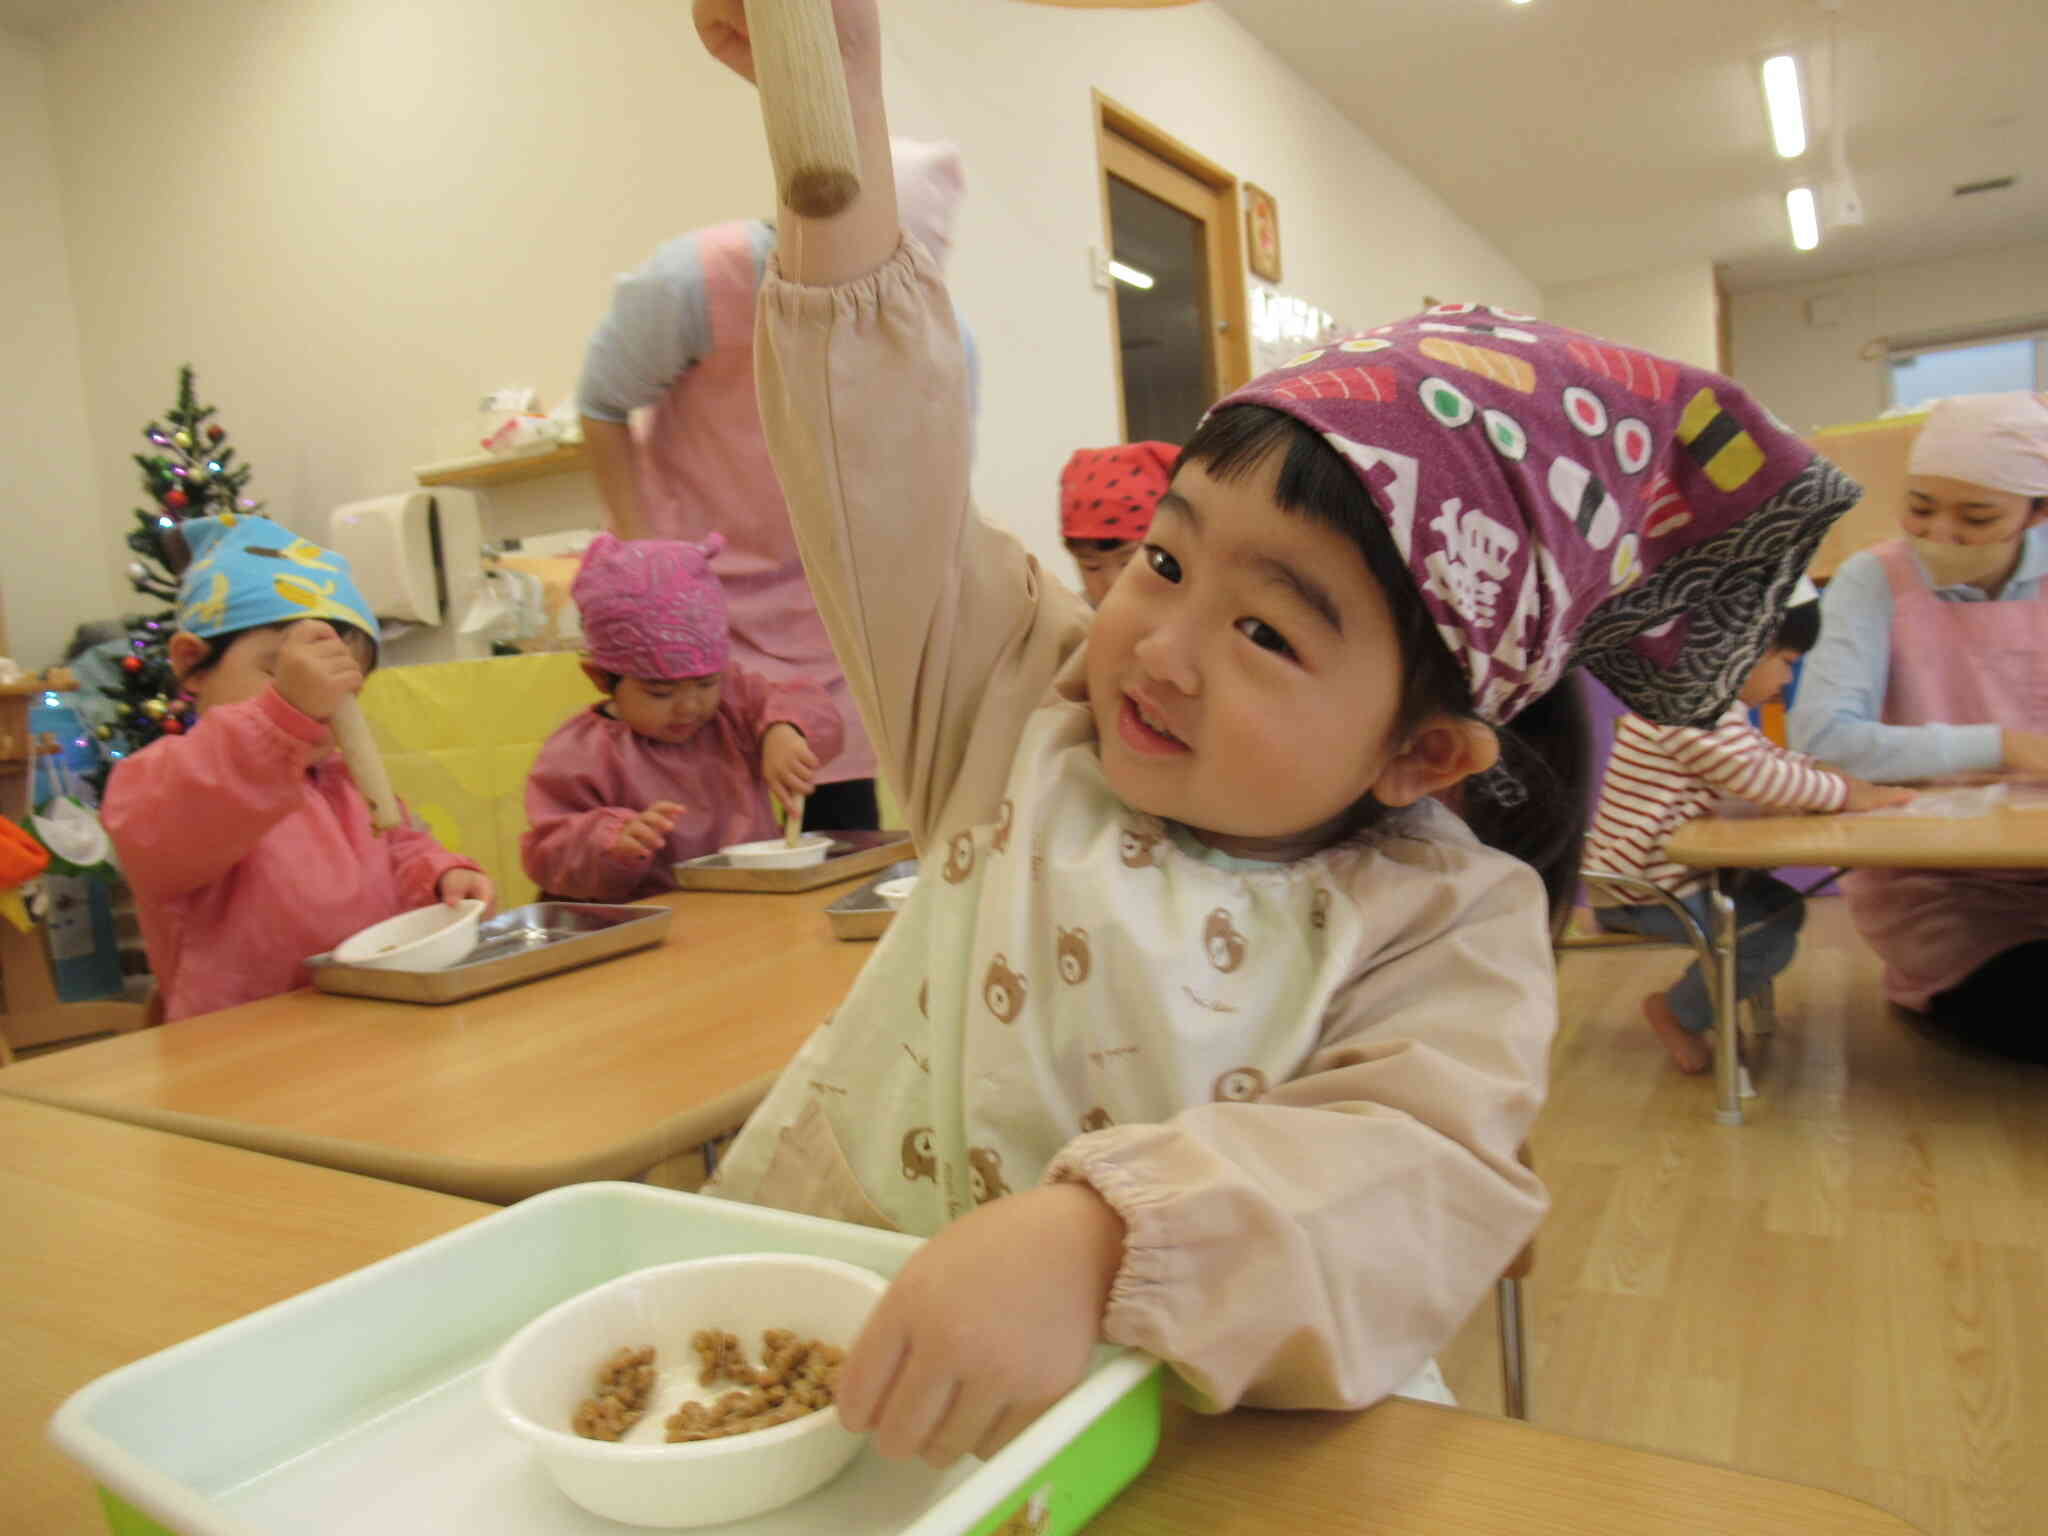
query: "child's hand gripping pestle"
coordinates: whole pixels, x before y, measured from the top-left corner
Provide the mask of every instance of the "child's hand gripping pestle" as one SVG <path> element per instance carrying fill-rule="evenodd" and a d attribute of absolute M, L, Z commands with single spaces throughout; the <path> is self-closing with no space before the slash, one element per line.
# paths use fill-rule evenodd
<path fill-rule="evenodd" d="M 849 206 L 860 193 L 859 155 L 831 0 L 745 0 L 747 25 L 754 53 L 756 78 L 768 145 L 782 203 L 806 217 L 827 218 Z"/>
<path fill-rule="evenodd" d="M 329 722 L 350 774 L 370 805 L 373 831 L 380 833 L 403 823 L 398 803 L 373 736 L 356 699 L 349 696 L 336 707 Z"/>

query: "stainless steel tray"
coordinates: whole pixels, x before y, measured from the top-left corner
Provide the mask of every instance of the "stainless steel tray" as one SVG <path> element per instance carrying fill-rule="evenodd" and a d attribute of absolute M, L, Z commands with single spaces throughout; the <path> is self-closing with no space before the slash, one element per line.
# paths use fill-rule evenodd
<path fill-rule="evenodd" d="M 805 892 L 871 872 L 914 851 L 909 833 L 901 830 L 849 830 L 828 833 L 834 840 L 821 863 L 797 868 L 736 868 L 724 854 L 711 854 L 672 865 L 678 889 L 761 892 L 787 894 Z"/>
<path fill-rule="evenodd" d="M 887 929 L 896 913 L 878 893 L 879 886 L 892 879 L 918 875 L 920 866 L 917 859 L 906 859 L 890 864 L 872 879 L 827 907 L 826 914 L 833 932 L 838 939 L 852 941 L 878 939 Z"/>
<path fill-rule="evenodd" d="M 460 963 L 437 971 L 408 972 L 339 963 L 328 953 L 307 958 L 315 988 L 326 992 L 424 1004 L 446 1004 L 662 943 L 674 915 L 667 906 L 540 902 L 502 912 L 480 924 L 478 946 Z"/>

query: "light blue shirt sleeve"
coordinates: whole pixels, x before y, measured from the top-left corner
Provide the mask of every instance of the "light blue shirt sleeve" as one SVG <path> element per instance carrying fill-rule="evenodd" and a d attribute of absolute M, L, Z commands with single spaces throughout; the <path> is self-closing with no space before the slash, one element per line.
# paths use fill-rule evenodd
<path fill-rule="evenodd" d="M 713 338 L 703 269 L 694 232 L 665 242 L 642 267 L 617 279 L 610 308 L 589 341 L 577 394 L 579 413 L 596 420 L 624 422 L 633 410 L 657 403 L 676 379 L 712 348 Z M 774 240 L 772 227 L 757 221 L 749 227 L 757 283 Z"/>
<path fill-rule="evenodd" d="M 665 242 L 641 268 L 616 279 L 611 307 L 589 340 L 577 394 L 579 413 L 591 419 L 624 423 L 634 409 L 656 404 L 678 378 L 713 346 L 713 339 L 702 267 L 694 233 Z M 971 423 L 979 420 L 980 354 L 971 329 L 956 306 L 955 313 L 965 352 Z M 757 284 L 776 242 L 773 227 L 757 220 L 750 228 Z"/>
<path fill-rule="evenodd" d="M 1886 571 L 1876 555 L 1866 550 L 1841 565 L 1823 593 L 1821 637 L 1802 665 L 1797 692 L 1786 722 L 1790 747 L 1869 781 L 1894 782 L 1997 769 L 2004 759 L 2001 732 L 1997 725 L 1890 725 L 1883 723 L 1892 641 L 1893 599 Z"/>

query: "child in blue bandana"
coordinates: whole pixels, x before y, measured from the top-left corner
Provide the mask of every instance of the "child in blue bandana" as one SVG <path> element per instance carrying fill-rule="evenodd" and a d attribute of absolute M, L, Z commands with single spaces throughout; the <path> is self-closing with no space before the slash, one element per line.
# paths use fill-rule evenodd
<path fill-rule="evenodd" d="M 132 889 L 167 1020 L 230 1007 L 308 983 L 304 960 L 377 921 L 432 902 L 492 898 L 492 883 L 473 862 L 446 851 L 426 832 L 408 825 L 373 834 L 368 804 L 338 755 L 328 721 L 375 664 L 378 630 L 342 556 L 301 539 L 268 519 L 227 514 L 182 525 L 193 562 L 184 570 L 169 653 L 173 669 L 197 703 L 199 721 L 189 733 L 165 736 L 118 764 L 109 781 L 102 815 Z"/>

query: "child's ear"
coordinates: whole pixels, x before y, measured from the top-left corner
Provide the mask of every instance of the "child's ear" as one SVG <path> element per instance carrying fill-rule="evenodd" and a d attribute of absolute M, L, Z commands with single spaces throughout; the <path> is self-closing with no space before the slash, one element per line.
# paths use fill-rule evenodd
<path fill-rule="evenodd" d="M 587 658 L 580 662 L 581 669 L 594 686 L 602 693 L 609 695 L 614 691 L 616 680 L 612 674 L 597 666 Z"/>
<path fill-rule="evenodd" d="M 205 662 L 209 648 L 208 641 L 181 629 L 174 632 L 168 641 L 167 655 L 174 674 L 181 684 L 188 682 L 192 676 Z"/>
<path fill-rule="evenodd" d="M 1475 719 L 1439 714 L 1425 720 L 1381 770 L 1370 791 L 1381 804 L 1392 807 L 1408 805 L 1440 792 L 1469 777 L 1493 767 L 1500 757 L 1498 739 L 1491 727 Z"/>

